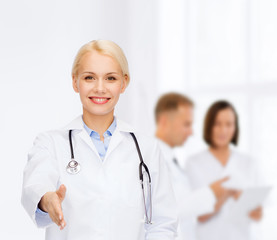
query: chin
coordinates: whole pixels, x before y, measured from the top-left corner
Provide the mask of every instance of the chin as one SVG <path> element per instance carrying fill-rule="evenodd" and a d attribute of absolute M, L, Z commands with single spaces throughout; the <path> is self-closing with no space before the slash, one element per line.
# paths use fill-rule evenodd
<path fill-rule="evenodd" d="M 113 109 L 110 109 L 104 110 L 103 109 L 98 111 L 97 110 L 91 111 L 86 110 L 87 113 L 89 113 L 89 115 L 99 116 L 103 116 L 108 115 L 112 112 L 113 112 Z"/>
<path fill-rule="evenodd" d="M 224 148 L 229 146 L 229 143 L 216 143 L 214 146 L 217 148 Z"/>
<path fill-rule="evenodd" d="M 185 141 L 186 140 L 182 141 L 178 143 L 174 146 L 179 147 L 180 147 L 184 145 Z"/>

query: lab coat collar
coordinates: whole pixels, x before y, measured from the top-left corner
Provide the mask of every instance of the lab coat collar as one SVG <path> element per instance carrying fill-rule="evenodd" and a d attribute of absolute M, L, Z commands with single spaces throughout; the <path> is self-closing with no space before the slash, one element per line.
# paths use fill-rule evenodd
<path fill-rule="evenodd" d="M 80 130 L 84 129 L 82 118 L 82 115 L 80 115 L 63 128 L 65 130 L 69 130 L 71 129 L 74 130 L 72 129 L 76 130 Z"/>
<path fill-rule="evenodd" d="M 119 144 L 122 140 L 124 135 L 120 133 L 134 132 L 134 129 L 126 123 L 118 119 L 116 119 L 117 123 L 117 126 L 112 137 L 106 154 L 104 160 L 108 157 L 111 153 Z M 100 157 L 97 150 L 90 137 L 86 130 L 85 130 L 82 118 L 82 115 L 80 115 L 65 127 L 64 130 L 69 130 L 71 129 L 76 131 L 77 129 L 77 133 L 87 144 L 95 153 L 100 159 Z"/>
<path fill-rule="evenodd" d="M 77 130 L 83 130 L 84 128 L 83 124 L 82 115 L 80 115 L 63 128 L 64 130 L 68 130 L 72 129 Z M 121 119 L 116 118 L 117 123 L 117 127 L 115 128 L 119 131 L 124 132 L 133 132 L 136 130 L 128 124 L 120 120 Z"/>
<path fill-rule="evenodd" d="M 121 120 L 117 118 L 116 121 L 117 119 L 117 127 L 118 131 L 125 132 L 135 132 L 135 129 L 128 124 L 123 121 L 121 121 Z"/>

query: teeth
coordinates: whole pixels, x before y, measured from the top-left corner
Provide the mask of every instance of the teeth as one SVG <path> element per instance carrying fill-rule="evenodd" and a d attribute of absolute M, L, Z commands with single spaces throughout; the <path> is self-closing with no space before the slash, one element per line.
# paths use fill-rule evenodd
<path fill-rule="evenodd" d="M 106 101 L 108 99 L 104 98 L 93 98 L 93 100 L 100 103 Z"/>

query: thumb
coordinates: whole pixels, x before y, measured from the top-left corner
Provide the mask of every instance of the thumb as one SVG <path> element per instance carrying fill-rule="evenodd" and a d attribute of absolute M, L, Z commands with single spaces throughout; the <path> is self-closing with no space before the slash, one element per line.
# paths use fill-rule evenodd
<path fill-rule="evenodd" d="M 64 200 L 66 192 L 66 188 L 64 184 L 62 184 L 56 192 L 56 193 L 62 202 Z"/>

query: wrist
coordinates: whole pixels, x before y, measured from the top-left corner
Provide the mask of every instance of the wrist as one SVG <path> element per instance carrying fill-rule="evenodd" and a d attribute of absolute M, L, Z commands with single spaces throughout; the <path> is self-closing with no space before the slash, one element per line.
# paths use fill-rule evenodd
<path fill-rule="evenodd" d="M 42 211 L 48 213 L 47 206 L 47 199 L 48 195 L 50 192 L 46 193 L 42 196 L 42 197 L 39 203 L 38 204 L 38 208 Z"/>

